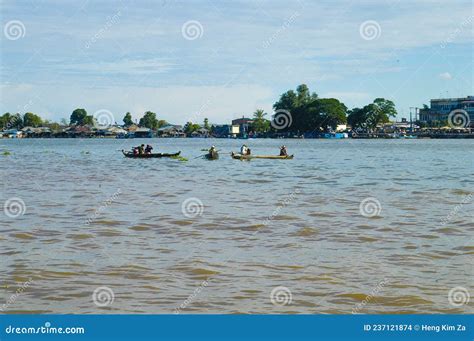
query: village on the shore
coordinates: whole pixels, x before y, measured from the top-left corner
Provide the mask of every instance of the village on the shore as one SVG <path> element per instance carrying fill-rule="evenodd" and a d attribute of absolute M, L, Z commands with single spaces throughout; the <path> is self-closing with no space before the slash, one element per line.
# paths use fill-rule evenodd
<path fill-rule="evenodd" d="M 319 98 L 315 93 L 311 93 L 306 85 L 302 84 L 295 90 L 286 91 L 273 106 L 274 112 L 270 116 L 262 110 L 257 110 L 249 117 L 244 116 L 237 118 L 226 124 L 212 124 L 204 117 L 202 124 L 188 122 L 184 125 L 171 124 L 163 120 L 158 119 L 156 113 L 148 111 L 138 120 L 134 120 L 128 111 L 123 118 L 123 124 L 117 124 L 116 118 L 110 111 L 101 110 L 90 116 L 85 109 L 76 109 L 70 116 L 69 123 L 64 118 L 61 123 L 50 122 L 33 113 L 15 114 L 6 113 L 0 117 L 0 138 L 151 138 L 155 137 L 168 138 L 327 138 L 335 139 L 354 138 L 474 138 L 474 96 L 458 98 L 433 99 L 422 108 L 410 108 L 410 117 L 396 121 L 397 113 L 393 102 L 379 97 L 365 107 L 348 110 L 346 106 L 335 98 Z"/>

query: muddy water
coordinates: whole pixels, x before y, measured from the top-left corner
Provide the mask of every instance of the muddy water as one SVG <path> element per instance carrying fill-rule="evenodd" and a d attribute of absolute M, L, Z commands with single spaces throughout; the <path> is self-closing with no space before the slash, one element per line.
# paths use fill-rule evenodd
<path fill-rule="evenodd" d="M 7 149 L 12 155 L 0 156 L 1 204 L 10 200 L 0 219 L 0 291 L 2 295 L 0 310 L 9 313 L 335 313 L 473 313 L 473 303 L 462 304 L 462 287 L 472 293 L 474 243 L 472 239 L 474 229 L 474 141 L 398 140 L 364 141 L 284 140 L 295 160 L 264 160 L 240 161 L 231 159 L 227 153 L 238 148 L 242 141 L 189 139 L 111 140 L 47 139 L 41 140 L 0 140 L 0 153 Z M 125 159 L 118 150 L 144 142 L 166 152 L 181 151 L 188 161 L 163 159 L 143 160 Z M 276 154 L 281 140 L 248 140 L 254 154 Z M 222 150 L 220 161 L 207 161 L 196 157 L 212 143 Z"/>

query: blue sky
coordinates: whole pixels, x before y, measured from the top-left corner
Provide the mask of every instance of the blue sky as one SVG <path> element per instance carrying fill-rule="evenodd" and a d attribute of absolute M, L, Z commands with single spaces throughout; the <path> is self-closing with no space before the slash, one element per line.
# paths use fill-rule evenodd
<path fill-rule="evenodd" d="M 155 111 L 161 119 L 181 124 L 189 120 L 200 123 L 206 116 L 214 123 L 225 123 L 233 118 L 250 115 L 259 107 L 271 114 L 272 105 L 282 93 L 304 82 L 321 97 L 337 97 L 350 108 L 367 104 L 379 96 L 395 101 L 400 117 L 408 117 L 409 108 L 428 103 L 431 98 L 473 96 L 473 31 L 474 15 L 472 1 L 389 0 L 367 1 L 189 1 L 77 1 L 39 0 L 35 1 L 2 1 L 0 5 L 2 31 L 0 51 L 1 93 L 0 112 L 20 112 L 31 111 L 53 120 L 68 118 L 75 108 L 83 106 L 90 114 L 103 109 L 112 112 L 117 122 L 121 122 L 124 113 L 129 110 L 136 120 L 147 110 Z"/>

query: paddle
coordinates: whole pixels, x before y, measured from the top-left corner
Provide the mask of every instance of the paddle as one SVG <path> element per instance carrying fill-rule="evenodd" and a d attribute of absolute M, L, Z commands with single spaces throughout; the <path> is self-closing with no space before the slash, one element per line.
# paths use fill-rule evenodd
<path fill-rule="evenodd" d="M 194 159 L 201 158 L 205 156 L 206 155 L 208 154 L 204 154 L 199 156 L 198 156 L 192 159 Z"/>

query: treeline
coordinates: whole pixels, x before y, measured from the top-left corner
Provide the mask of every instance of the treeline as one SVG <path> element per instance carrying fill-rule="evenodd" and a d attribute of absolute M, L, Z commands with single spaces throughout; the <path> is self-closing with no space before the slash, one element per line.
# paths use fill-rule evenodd
<path fill-rule="evenodd" d="M 370 130 L 374 129 L 379 124 L 389 122 L 390 118 L 397 116 L 394 102 L 381 98 L 377 98 L 371 103 L 361 108 L 354 108 L 349 111 L 345 104 L 334 98 L 321 98 L 314 92 L 310 92 L 309 88 L 304 84 L 297 86 L 296 91 L 290 90 L 282 94 L 277 102 L 273 104 L 274 116 L 269 120 L 265 117 L 269 115 L 262 110 L 257 110 L 253 116 L 254 121 L 250 128 L 257 133 L 265 133 L 275 131 L 299 133 L 318 131 L 327 132 L 335 129 L 339 125 L 348 124 L 353 128 L 360 128 Z"/>
<path fill-rule="evenodd" d="M 249 125 L 249 132 L 263 135 L 278 132 L 294 133 L 319 132 L 326 132 L 336 129 L 337 125 L 349 124 L 353 129 L 357 128 L 369 131 L 373 130 L 380 124 L 389 122 L 389 120 L 397 115 L 395 105 L 392 101 L 382 98 L 378 98 L 361 108 L 348 109 L 345 104 L 334 98 L 320 98 L 315 92 L 311 92 L 305 84 L 301 84 L 294 90 L 289 90 L 281 95 L 277 102 L 273 104 L 274 113 L 272 117 L 259 108 L 253 114 L 252 121 Z M 6 113 L 0 117 L 0 127 L 4 129 L 20 129 L 27 126 L 35 127 L 46 126 L 53 128 L 68 125 L 90 125 L 101 124 L 101 119 L 88 114 L 85 109 L 78 108 L 73 111 L 68 122 L 64 119 L 59 123 L 50 122 L 33 113 L 29 112 L 23 115 Z M 165 120 L 158 119 L 156 113 L 147 110 L 139 120 L 138 125 L 155 130 L 167 124 Z M 185 133 L 189 134 L 199 129 L 204 128 L 212 132 L 214 128 L 209 122 L 206 117 L 202 125 L 188 121 L 183 128 Z M 127 112 L 122 119 L 125 127 L 132 126 L 134 122 L 131 113 Z M 111 112 L 105 120 L 107 125 L 117 124 Z"/>

